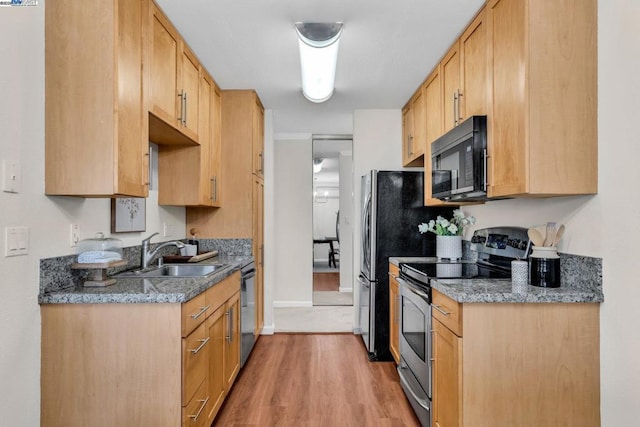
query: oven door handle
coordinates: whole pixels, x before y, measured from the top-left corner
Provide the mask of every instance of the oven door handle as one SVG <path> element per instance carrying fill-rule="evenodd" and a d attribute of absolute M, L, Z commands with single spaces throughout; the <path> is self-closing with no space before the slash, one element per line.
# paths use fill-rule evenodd
<path fill-rule="evenodd" d="M 430 300 L 429 296 L 425 293 L 412 286 L 407 282 L 400 277 L 397 278 L 398 283 L 410 289 L 411 292 L 416 294 L 422 297 L 428 301 Z"/>
<path fill-rule="evenodd" d="M 424 399 L 419 397 L 412 388 L 405 378 L 402 370 L 406 370 L 409 368 L 402 363 L 397 367 L 398 371 L 400 380 L 405 387 L 404 388 L 409 391 L 414 400 L 423 408 L 430 413 L 430 408 L 427 401 Z"/>

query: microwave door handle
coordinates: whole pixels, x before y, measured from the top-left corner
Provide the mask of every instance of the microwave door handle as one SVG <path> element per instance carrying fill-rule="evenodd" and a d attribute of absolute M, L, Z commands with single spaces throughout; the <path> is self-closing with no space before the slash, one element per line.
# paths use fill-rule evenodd
<path fill-rule="evenodd" d="M 488 183 L 487 168 L 488 170 L 488 160 L 487 149 L 483 149 L 484 159 L 484 166 L 483 164 L 484 170 L 483 180 L 484 182 L 484 189 L 485 193 L 487 191 Z"/>

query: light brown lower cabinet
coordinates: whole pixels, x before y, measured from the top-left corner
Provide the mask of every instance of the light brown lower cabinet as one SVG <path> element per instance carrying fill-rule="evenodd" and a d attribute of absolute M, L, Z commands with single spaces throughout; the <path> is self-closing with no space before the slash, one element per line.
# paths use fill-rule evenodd
<path fill-rule="evenodd" d="M 432 415 L 433 426 L 443 427 L 460 426 L 488 427 L 501 426 L 537 427 L 542 426 L 600 426 L 599 325 L 599 304 L 593 303 L 492 303 L 459 304 L 433 289 L 433 364 Z"/>
<path fill-rule="evenodd" d="M 239 371 L 240 361 L 240 273 L 236 272 L 186 303 L 112 304 L 49 304 L 41 306 L 42 325 L 41 380 L 41 426 L 101 426 L 210 426 Z"/>

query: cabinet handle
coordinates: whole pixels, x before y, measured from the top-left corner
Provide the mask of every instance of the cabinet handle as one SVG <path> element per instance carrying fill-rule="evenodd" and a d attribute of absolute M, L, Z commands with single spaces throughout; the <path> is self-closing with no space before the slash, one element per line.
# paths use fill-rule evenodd
<path fill-rule="evenodd" d="M 258 154 L 260 161 L 259 171 L 260 173 L 264 173 L 264 152 L 262 152 Z"/>
<path fill-rule="evenodd" d="M 188 415 L 188 418 L 191 418 L 193 422 L 197 421 L 197 420 L 206 406 L 206 405 L 209 400 L 209 396 L 207 396 L 207 398 L 203 400 L 198 400 L 198 402 L 202 402 L 202 404 L 198 411 L 195 415 Z"/>
<path fill-rule="evenodd" d="M 208 310 L 210 307 L 210 305 L 206 305 L 208 306 L 200 307 L 200 311 L 197 313 L 190 315 L 191 318 L 195 320 Z"/>
<path fill-rule="evenodd" d="M 396 323 L 400 323 L 400 310 L 401 312 L 400 303 L 400 296 L 398 295 L 397 294 L 395 298 L 396 300 L 396 310 L 395 308 L 396 314 Z"/>
<path fill-rule="evenodd" d="M 483 151 L 484 157 L 484 189 L 485 193 L 487 191 L 488 183 L 487 169 L 488 167 L 488 160 L 487 149 L 484 149 L 484 153 Z"/>
<path fill-rule="evenodd" d="M 433 304 L 432 305 L 433 309 L 434 308 L 442 314 L 447 317 L 452 313 L 443 310 L 440 306 Z"/>
<path fill-rule="evenodd" d="M 191 349 L 190 351 L 194 354 L 196 354 L 209 342 L 210 338 L 208 337 L 206 338 L 201 340 L 197 340 L 201 342 L 201 344 L 195 349 Z"/>
<path fill-rule="evenodd" d="M 183 99 L 184 104 L 183 125 L 186 126 L 187 126 L 187 105 L 188 107 L 187 100 L 187 94 L 185 91 Z"/>
<path fill-rule="evenodd" d="M 458 118 L 457 120 L 458 114 L 458 110 L 457 106 L 458 102 L 458 98 L 457 91 L 453 93 L 453 123 L 454 127 L 458 125 Z"/>
<path fill-rule="evenodd" d="M 217 179 L 217 177 L 215 176 L 211 178 L 211 195 L 210 199 L 214 202 L 217 202 L 218 198 Z"/>
<path fill-rule="evenodd" d="M 263 266 L 264 264 L 264 247 L 263 243 L 260 247 L 260 265 Z"/>
<path fill-rule="evenodd" d="M 458 124 L 460 124 L 463 120 L 463 118 L 461 114 L 461 104 L 460 102 L 463 95 L 463 94 L 458 88 L 457 93 L 458 100 L 457 105 L 457 110 Z"/>
<path fill-rule="evenodd" d="M 183 118 L 184 114 L 184 97 L 185 95 L 184 90 L 181 90 L 178 96 L 180 99 L 180 114 L 178 118 L 178 121 L 181 123 L 179 124 L 184 124 Z"/>
<path fill-rule="evenodd" d="M 226 314 L 228 320 L 227 323 L 227 334 L 226 339 L 229 344 L 233 341 L 232 330 L 233 332 L 233 307 L 230 307 L 225 314 Z"/>

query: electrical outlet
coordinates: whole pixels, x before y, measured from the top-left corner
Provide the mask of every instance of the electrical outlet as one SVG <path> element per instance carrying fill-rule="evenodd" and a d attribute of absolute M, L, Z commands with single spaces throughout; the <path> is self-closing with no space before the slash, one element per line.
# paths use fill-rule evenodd
<path fill-rule="evenodd" d="M 78 225 L 76 224 L 70 224 L 70 247 L 75 247 L 79 241 L 79 232 Z"/>
<path fill-rule="evenodd" d="M 169 237 L 173 235 L 175 226 L 172 224 L 166 223 L 165 221 L 164 226 L 164 231 L 163 236 L 165 237 Z"/>

